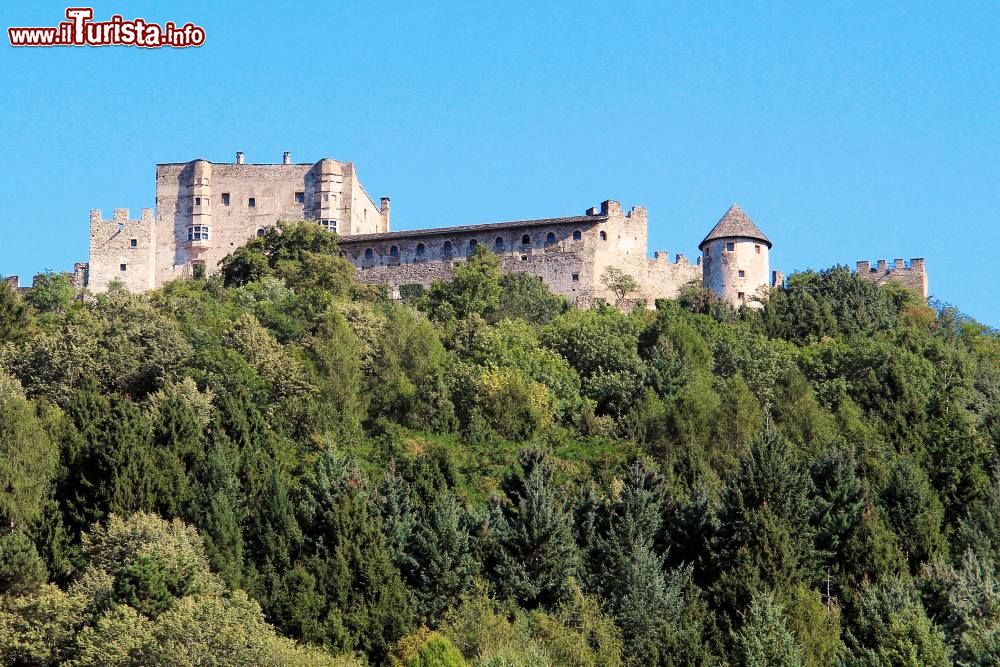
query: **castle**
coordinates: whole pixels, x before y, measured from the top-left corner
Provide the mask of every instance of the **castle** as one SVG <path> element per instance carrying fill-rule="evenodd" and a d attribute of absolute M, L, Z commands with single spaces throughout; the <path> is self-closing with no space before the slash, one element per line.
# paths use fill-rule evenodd
<path fill-rule="evenodd" d="M 652 306 L 654 299 L 676 297 L 682 286 L 696 279 L 733 305 L 758 306 L 768 287 L 784 282 L 782 273 L 770 271 L 769 252 L 773 244 L 735 203 L 702 240 L 694 264 L 680 253 L 671 261 L 665 251 L 647 257 L 647 210 L 637 206 L 626 212 L 617 201 L 608 200 L 581 215 L 390 232 L 390 199 L 382 196 L 378 206 L 361 185 L 353 164 L 325 158 L 315 163 L 295 164 L 286 152 L 281 164 L 248 164 L 239 152 L 234 163 L 213 163 L 203 160 L 156 165 L 156 214 L 144 208 L 138 219 L 129 219 L 128 209 L 116 209 L 110 221 L 97 210 L 90 212 L 90 262 L 75 265 L 75 283 L 93 292 L 105 291 L 112 281 L 121 281 L 128 290 L 140 293 L 177 278 L 202 276 L 213 272 L 222 258 L 279 220 L 309 220 L 341 236 L 341 252 L 357 268 L 356 277 L 362 283 L 387 285 L 395 297 L 405 285 L 427 285 L 450 276 L 455 265 L 482 245 L 499 255 L 503 272 L 521 272 L 540 277 L 555 292 L 582 306 L 615 301 L 615 293 L 601 280 L 608 268 L 614 267 L 635 278 L 636 288 L 627 301 Z M 873 270 L 867 261 L 857 264 L 858 274 L 873 282 L 899 281 L 927 297 L 927 281 L 923 259 L 913 259 L 909 266 L 897 259 L 891 269 L 882 259 Z"/>

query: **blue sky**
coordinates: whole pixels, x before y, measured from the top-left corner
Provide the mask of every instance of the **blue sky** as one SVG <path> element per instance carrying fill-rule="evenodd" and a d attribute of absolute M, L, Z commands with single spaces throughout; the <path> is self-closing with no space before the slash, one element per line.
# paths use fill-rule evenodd
<path fill-rule="evenodd" d="M 116 13 L 160 23 L 191 21 L 207 29 L 206 45 L 196 49 L 77 48 L 17 49 L 0 45 L 0 274 L 31 275 L 46 268 L 67 269 L 87 257 L 88 210 L 154 206 L 154 164 L 203 158 L 228 162 L 239 149 L 253 162 L 278 162 L 286 149 L 301 163 L 327 156 L 354 162 L 371 196 L 392 196 L 394 229 L 577 214 L 609 197 L 650 210 L 650 248 L 697 255 L 696 245 L 732 202 L 737 201 L 774 242 L 771 266 L 788 272 L 866 259 L 926 257 L 932 295 L 989 324 L 1000 325 L 1000 238 L 995 201 L 1000 188 L 1000 5 L 994 2 L 922 3 L 535 2 L 347 3 L 102 2 L 93 6 L 98 20 Z M 39 2 L 0 9 L 4 27 L 58 24 L 67 5 Z"/>

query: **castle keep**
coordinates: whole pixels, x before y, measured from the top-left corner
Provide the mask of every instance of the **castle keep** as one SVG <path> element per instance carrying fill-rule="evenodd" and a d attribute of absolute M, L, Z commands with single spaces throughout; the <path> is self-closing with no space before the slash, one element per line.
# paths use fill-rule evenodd
<path fill-rule="evenodd" d="M 396 297 L 401 286 L 449 278 L 455 266 L 481 246 L 499 255 L 504 272 L 524 272 L 544 280 L 552 290 L 581 306 L 616 300 L 601 278 L 609 267 L 620 269 L 634 278 L 638 287 L 627 299 L 651 306 L 655 299 L 675 297 L 684 284 L 696 279 L 735 306 L 745 303 L 756 307 L 768 287 L 785 280 L 780 272 L 770 272 L 769 255 L 772 243 L 735 203 L 703 239 L 694 263 L 679 253 L 671 260 L 663 250 L 647 256 L 648 222 L 646 209 L 637 206 L 626 211 L 613 199 L 573 216 L 390 232 L 390 199 L 383 196 L 377 206 L 359 182 L 353 163 L 324 159 L 310 164 L 293 164 L 287 152 L 280 164 L 248 164 L 239 152 L 234 163 L 225 164 L 197 161 L 156 165 L 156 213 L 144 208 L 138 219 L 130 219 L 127 209 L 116 209 L 111 219 L 104 219 L 99 210 L 90 211 L 90 263 L 76 265 L 75 282 L 93 292 L 105 291 L 112 281 L 119 280 L 131 291 L 141 292 L 178 278 L 214 273 L 220 260 L 279 220 L 309 220 L 340 236 L 343 255 L 355 265 L 359 282 L 387 285 Z M 908 268 L 900 259 L 889 269 L 884 259 L 873 270 L 867 262 L 858 262 L 858 274 L 877 283 L 897 281 L 927 296 L 927 280 L 922 259 L 913 259 Z"/>

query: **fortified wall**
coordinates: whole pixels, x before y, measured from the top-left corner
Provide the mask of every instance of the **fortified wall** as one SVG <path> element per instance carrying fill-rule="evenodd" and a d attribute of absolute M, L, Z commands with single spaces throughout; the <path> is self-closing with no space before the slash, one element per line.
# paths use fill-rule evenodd
<path fill-rule="evenodd" d="M 604 271 L 613 265 L 634 277 L 639 285 L 636 293 L 628 295 L 630 301 L 645 301 L 650 307 L 655 299 L 676 296 L 681 286 L 701 275 L 700 263 L 692 265 L 680 254 L 672 264 L 664 252 L 657 252 L 653 260 L 647 257 L 647 217 L 645 209 L 636 206 L 625 214 L 618 202 L 609 200 L 579 216 L 516 221 L 345 237 L 340 244 L 346 258 L 358 268 L 356 278 L 362 283 L 388 285 L 394 295 L 404 285 L 418 284 L 429 286 L 433 281 L 450 279 L 457 263 L 463 261 L 480 246 L 500 256 L 502 270 L 506 273 L 522 272 L 542 279 L 553 292 L 565 296 L 578 305 L 588 306 L 599 300 L 612 303 L 616 296 L 600 281 Z"/>
<path fill-rule="evenodd" d="M 925 300 L 928 296 L 928 279 L 925 267 L 924 258 L 912 258 L 908 264 L 901 258 L 896 258 L 890 267 L 885 259 L 877 260 L 874 268 L 869 261 L 857 261 L 857 276 L 880 285 L 891 282 L 900 284 L 920 294 Z"/>

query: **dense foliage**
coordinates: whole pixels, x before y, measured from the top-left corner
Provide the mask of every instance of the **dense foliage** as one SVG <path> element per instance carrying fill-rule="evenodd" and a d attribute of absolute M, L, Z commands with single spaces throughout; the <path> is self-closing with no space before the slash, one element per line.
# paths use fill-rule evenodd
<path fill-rule="evenodd" d="M 28 299 L 0 284 L 0 663 L 15 665 L 371 664 L 376 665 L 989 665 L 1000 660 L 1000 337 L 949 308 L 932 309 L 901 289 L 873 287 L 842 268 L 793 275 L 759 310 L 733 310 L 696 286 L 651 310 L 574 309 L 529 275 L 500 275 L 496 258 L 481 250 L 446 283 L 402 289 L 402 303 L 389 300 L 384 289 L 356 284 L 330 233 L 302 223 L 282 225 L 231 254 L 218 277 L 174 282 L 142 296 L 114 288 L 95 299 L 75 302 L 60 276 L 49 276 Z"/>

